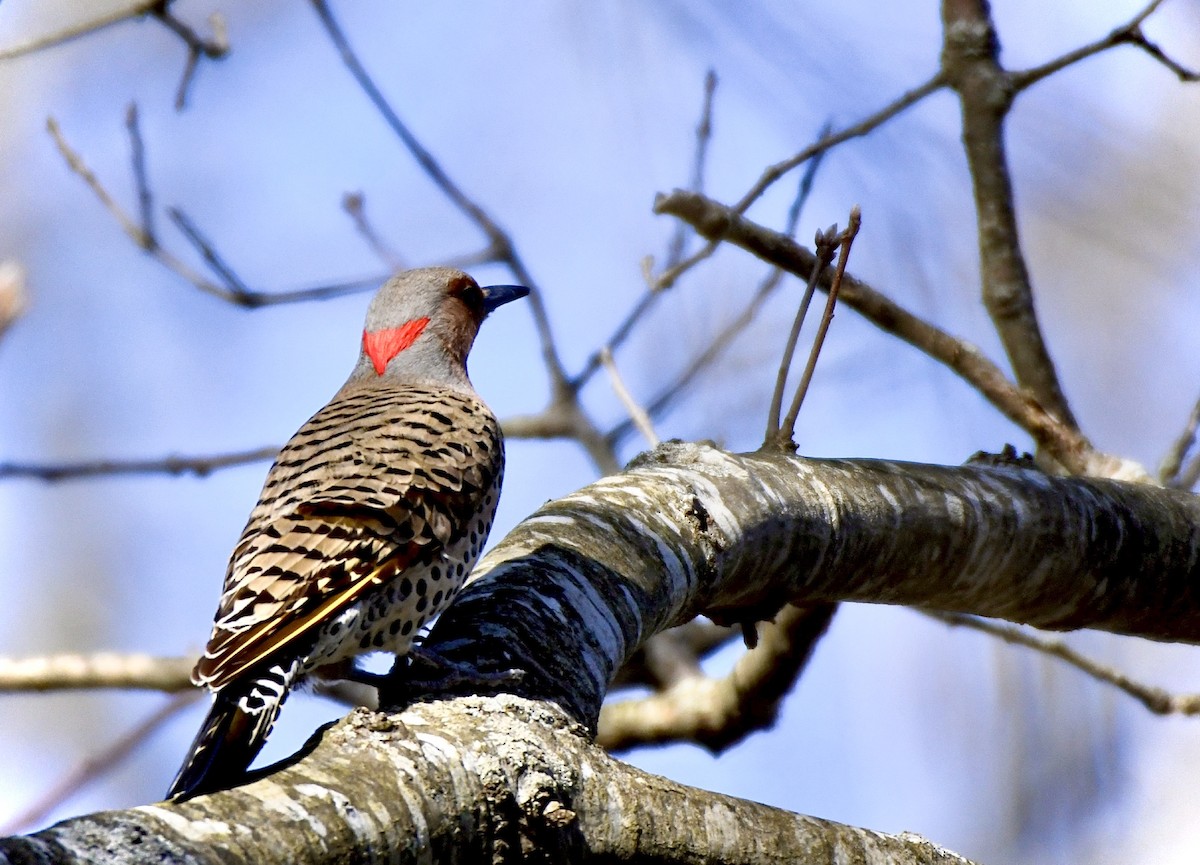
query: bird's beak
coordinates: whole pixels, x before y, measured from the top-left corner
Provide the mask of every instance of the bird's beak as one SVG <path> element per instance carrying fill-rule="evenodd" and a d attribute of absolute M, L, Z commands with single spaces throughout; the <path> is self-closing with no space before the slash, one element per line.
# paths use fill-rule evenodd
<path fill-rule="evenodd" d="M 490 313 L 499 307 L 511 301 L 525 297 L 530 291 L 527 287 L 516 285 L 497 285 L 495 286 L 485 286 L 481 288 L 484 299 L 484 308 L 486 313 Z"/>

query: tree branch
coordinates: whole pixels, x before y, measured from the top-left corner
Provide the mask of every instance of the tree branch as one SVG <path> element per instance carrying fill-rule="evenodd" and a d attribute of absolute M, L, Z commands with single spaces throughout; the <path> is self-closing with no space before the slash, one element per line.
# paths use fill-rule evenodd
<path fill-rule="evenodd" d="M 273 459 L 279 451 L 278 446 L 266 446 L 245 451 L 205 456 L 169 456 L 161 458 L 122 460 L 102 460 L 55 464 L 39 464 L 12 462 L 0 462 L 0 480 L 15 478 L 32 478 L 50 482 L 108 476 L 152 474 L 191 475 L 204 477 L 218 470 Z"/>
<path fill-rule="evenodd" d="M 1192 495 L 1137 484 L 1050 477 L 1036 470 L 1007 466 L 946 467 L 861 460 L 813 460 L 776 454 L 732 455 L 708 446 L 676 443 L 662 446 L 626 471 L 547 505 L 521 524 L 485 558 L 462 594 L 440 620 L 425 645 L 453 663 L 525 671 L 512 696 L 451 698 L 451 689 L 398 715 L 358 711 L 317 737 L 298 759 L 266 771 L 259 783 L 189 801 L 79 818 L 29 838 L 0 841 L 0 850 L 29 863 L 85 855 L 104 861 L 98 843 L 132 861 L 198 861 L 219 844 L 225 861 L 319 861 L 368 857 L 483 859 L 526 843 L 575 862 L 624 855 L 679 858 L 681 849 L 716 849 L 708 832 L 717 813 L 737 861 L 802 860 L 814 843 L 869 862 L 903 854 L 918 862 L 959 861 L 923 841 L 875 835 L 699 791 L 647 776 L 611 760 L 588 740 L 613 673 L 649 636 L 703 612 L 738 620 L 763 617 L 787 603 L 884 602 L 1002 617 L 1056 630 L 1089 627 L 1167 640 L 1200 641 L 1200 503 Z M 632 814 L 671 813 L 671 821 L 637 821 Z M 296 819 L 271 819 L 282 800 Z"/>
<path fill-rule="evenodd" d="M 840 303 L 857 311 L 885 332 L 899 337 L 950 368 L 987 398 L 999 411 L 1031 435 L 1036 441 L 1072 472 L 1100 477 L 1114 477 L 1135 480 L 1149 477 L 1137 464 L 1097 451 L 1082 434 L 1049 414 L 1029 393 L 1017 387 L 977 347 L 926 322 L 855 277 L 847 273 L 840 294 Z M 787 236 L 761 226 L 736 214 L 734 210 L 702 196 L 678 190 L 657 198 L 654 210 L 689 221 L 702 236 L 729 241 L 805 280 L 815 265 L 815 256 Z M 827 291 L 832 273 L 823 273 L 817 285 Z"/>
<path fill-rule="evenodd" d="M 195 658 L 164 658 L 141 654 L 102 652 L 89 655 L 73 653 L 24 658 L 0 658 L 0 692 L 46 691 L 113 688 L 142 689 L 170 692 L 193 691 L 190 675 Z"/>
<path fill-rule="evenodd" d="M 942 0 L 944 36 L 941 70 L 960 98 L 964 146 L 974 191 L 983 300 L 1002 342 L 1016 378 L 1050 414 L 1072 429 L 1078 427 L 1061 386 L 1037 319 L 1030 277 L 1019 240 L 1012 185 L 1004 146 L 1003 125 L 1016 91 L 1010 76 L 998 62 L 999 44 L 990 16 L 987 0 Z"/>

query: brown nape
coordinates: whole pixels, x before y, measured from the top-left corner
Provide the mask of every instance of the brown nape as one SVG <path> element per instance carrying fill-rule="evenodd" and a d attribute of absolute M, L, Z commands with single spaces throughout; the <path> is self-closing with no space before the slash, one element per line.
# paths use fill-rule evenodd
<path fill-rule="evenodd" d="M 448 354 L 455 362 L 464 364 L 482 320 L 482 308 L 474 312 L 459 296 L 451 295 L 442 301 L 440 310 L 439 335 Z"/>

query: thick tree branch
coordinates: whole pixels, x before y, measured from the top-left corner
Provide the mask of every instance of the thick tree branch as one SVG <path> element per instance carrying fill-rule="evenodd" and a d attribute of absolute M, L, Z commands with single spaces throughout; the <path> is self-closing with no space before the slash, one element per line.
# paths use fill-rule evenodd
<path fill-rule="evenodd" d="M 966 860 L 908 833 L 899 836 L 858 829 L 691 788 L 641 772 L 605 755 L 557 708 L 509 696 L 490 698 L 469 697 L 418 705 L 396 715 L 360 710 L 314 739 L 311 752 L 303 761 L 237 791 L 69 820 L 30 837 L 0 840 L 0 863 L 212 863 L 312 863 L 385 860 L 401 863 L 454 861 L 487 862 L 526 861 L 525 854 L 547 862 L 738 862 L 742 863 L 821 862 L 967 864 Z"/>
<path fill-rule="evenodd" d="M 1032 469 L 1001 466 L 944 467 L 871 461 L 815 460 L 777 454 L 733 455 L 705 445 L 664 444 L 628 470 L 543 507 L 514 530 L 482 563 L 470 585 L 439 622 L 427 644 L 447 659 L 525 671 L 515 690 L 536 703 L 512 697 L 434 702 L 394 715 L 358 711 L 316 740 L 300 761 L 247 787 L 187 802 L 73 820 L 28 840 L 9 840 L 0 849 L 28 861 L 76 861 L 72 856 L 98 853 L 97 838 L 131 860 L 201 861 L 218 844 L 226 861 L 324 861 L 378 855 L 475 858 L 529 843 L 567 856 L 664 855 L 673 843 L 714 844 L 705 814 L 722 813 L 735 861 L 758 862 L 787 854 L 796 861 L 828 861 L 830 845 L 849 844 L 869 862 L 905 850 L 911 861 L 957 861 L 923 842 L 876 836 L 655 780 L 612 761 L 587 740 L 614 672 L 651 635 L 704 611 L 740 620 L 772 613 L 784 604 L 857 600 L 969 612 L 1060 629 L 1089 627 L 1168 640 L 1200 642 L 1200 507 L 1194 496 L 1139 484 L 1050 477 Z M 633 806 L 639 813 L 672 813 L 670 822 L 623 819 Z M 267 817 L 284 801 L 295 820 Z"/>

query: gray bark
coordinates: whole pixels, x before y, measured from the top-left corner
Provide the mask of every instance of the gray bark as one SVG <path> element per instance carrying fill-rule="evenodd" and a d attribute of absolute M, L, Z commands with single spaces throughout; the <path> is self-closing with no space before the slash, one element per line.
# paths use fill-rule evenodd
<path fill-rule="evenodd" d="M 0 840 L 0 855 L 13 862 L 271 861 L 471 861 L 954 862 L 965 861 L 914 836 L 884 836 L 697 790 L 645 775 L 607 756 L 591 742 L 601 702 L 618 666 L 649 636 L 703 612 L 735 622 L 767 617 L 785 603 L 863 601 L 978 613 L 1060 630 L 1088 627 L 1164 640 L 1199 641 L 1200 507 L 1193 496 L 1143 485 L 1058 478 L 1020 467 L 946 467 L 858 460 L 815 460 L 775 454 L 732 455 L 705 445 L 672 443 L 642 458 L 629 469 L 548 504 L 517 527 L 482 563 L 473 581 L 439 623 L 427 644 L 448 657 L 487 669 L 519 668 L 525 676 L 504 695 L 457 696 L 447 688 L 402 712 L 357 712 L 320 734 L 301 756 L 244 787 L 195 800 L 76 818 L 28 838 Z M 403 699 L 399 689 L 382 695 L 387 706 Z"/>

